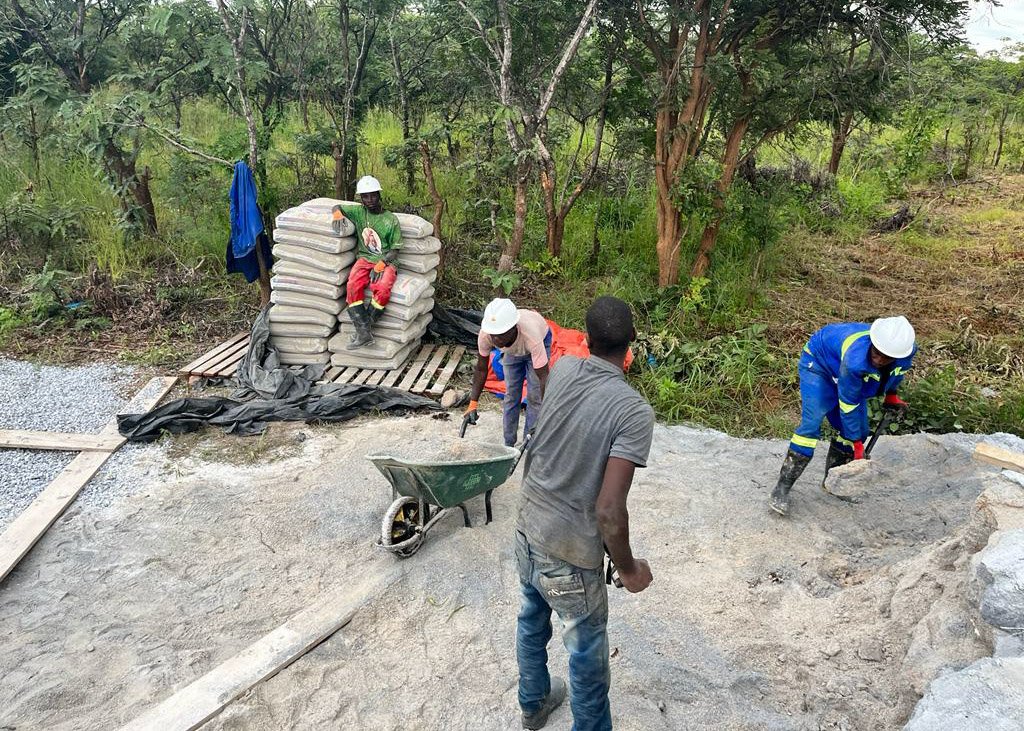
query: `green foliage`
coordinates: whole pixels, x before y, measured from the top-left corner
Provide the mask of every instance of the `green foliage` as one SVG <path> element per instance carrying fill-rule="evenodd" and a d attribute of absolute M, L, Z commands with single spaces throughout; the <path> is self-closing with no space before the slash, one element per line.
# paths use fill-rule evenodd
<path fill-rule="evenodd" d="M 938 125 L 939 118 L 933 109 L 914 106 L 905 111 L 898 124 L 903 133 L 894 146 L 892 158 L 888 167 L 882 169 L 882 176 L 890 196 L 897 197 L 903 196 L 911 179 L 921 170 L 926 154 L 930 150 L 932 136 Z"/>
<path fill-rule="evenodd" d="M 0 306 L 0 346 L 5 345 L 8 339 L 18 327 L 22 326 L 25 322 L 13 308 Z"/>
<path fill-rule="evenodd" d="M 493 268 L 486 268 L 482 270 L 481 274 L 494 290 L 501 290 L 507 297 L 516 288 L 521 280 L 518 274 L 511 272 L 501 272 Z"/>

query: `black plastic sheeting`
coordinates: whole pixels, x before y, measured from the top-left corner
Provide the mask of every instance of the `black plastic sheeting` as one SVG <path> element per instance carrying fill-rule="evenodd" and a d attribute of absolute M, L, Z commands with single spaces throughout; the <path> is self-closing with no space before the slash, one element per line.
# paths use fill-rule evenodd
<path fill-rule="evenodd" d="M 307 366 L 297 372 L 281 366 L 276 351 L 269 345 L 268 308 L 261 312 L 254 324 L 249 346 L 236 373 L 240 388 L 230 397 L 183 398 L 170 402 L 147 413 L 117 416 L 119 433 L 129 441 L 148 442 L 157 439 L 162 432 L 177 434 L 195 431 L 207 426 L 219 427 L 228 433 L 244 436 L 259 435 L 273 421 L 341 422 L 369 412 L 408 413 L 412 411 L 437 411 L 441 407 L 430 399 L 395 389 L 355 384 L 317 384 L 326 366 Z"/>
<path fill-rule="evenodd" d="M 432 313 L 432 318 L 427 331 L 429 338 L 437 342 L 459 344 L 469 347 L 476 346 L 483 315 L 481 311 L 453 308 L 449 309 L 435 303 Z"/>

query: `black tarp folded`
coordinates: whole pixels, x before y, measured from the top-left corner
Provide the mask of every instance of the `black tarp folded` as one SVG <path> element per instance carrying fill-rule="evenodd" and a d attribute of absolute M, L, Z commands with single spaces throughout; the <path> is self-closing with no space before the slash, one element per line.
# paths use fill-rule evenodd
<path fill-rule="evenodd" d="M 476 346 L 483 315 L 481 311 L 469 310 L 454 308 L 445 308 L 439 304 L 435 303 L 432 313 L 432 319 L 428 326 L 427 333 L 429 338 L 437 342 L 458 344 L 470 347 Z"/>

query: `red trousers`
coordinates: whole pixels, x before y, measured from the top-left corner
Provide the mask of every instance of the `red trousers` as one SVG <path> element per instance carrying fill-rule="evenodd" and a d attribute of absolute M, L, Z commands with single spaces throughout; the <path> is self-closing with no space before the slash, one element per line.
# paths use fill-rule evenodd
<path fill-rule="evenodd" d="M 363 258 L 358 258 L 349 273 L 347 283 L 347 303 L 352 304 L 364 300 L 364 291 L 369 285 L 375 302 L 382 307 L 388 303 L 398 272 L 394 266 L 388 265 L 376 282 L 370 283 L 370 275 L 375 265 Z"/>

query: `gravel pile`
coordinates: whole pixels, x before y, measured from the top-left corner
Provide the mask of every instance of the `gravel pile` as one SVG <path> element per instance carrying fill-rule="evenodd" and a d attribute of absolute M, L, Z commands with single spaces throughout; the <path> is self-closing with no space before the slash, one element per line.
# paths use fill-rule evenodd
<path fill-rule="evenodd" d="M 71 367 L 41 366 L 25 362 L 0 358 L 0 391 L 5 395 L 0 401 L 0 428 L 83 433 L 98 433 L 126 403 L 125 391 L 132 388 L 133 371 L 127 368 L 102 364 Z M 41 490 L 75 457 L 77 453 L 1 449 L 0 454 L 0 530 L 27 507 Z M 114 455 L 112 462 L 125 464 L 131 454 Z"/>
<path fill-rule="evenodd" d="M 468 439 L 463 439 L 441 434 L 434 434 L 414 439 L 407 439 L 398 444 L 389 445 L 375 451 L 403 461 L 426 463 L 450 463 L 465 462 L 506 456 L 506 449 L 499 445 L 479 442 Z"/>

